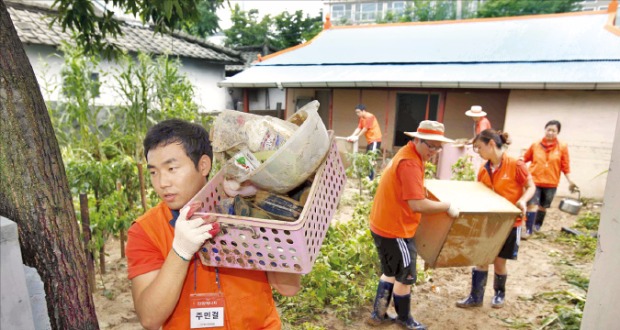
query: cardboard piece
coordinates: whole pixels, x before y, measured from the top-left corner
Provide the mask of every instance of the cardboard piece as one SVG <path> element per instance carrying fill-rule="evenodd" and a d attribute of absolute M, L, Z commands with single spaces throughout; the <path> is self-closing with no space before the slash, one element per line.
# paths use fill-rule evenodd
<path fill-rule="evenodd" d="M 437 180 L 425 180 L 428 198 L 441 201 L 450 201 L 459 207 L 461 212 L 457 219 L 450 218 L 446 212 L 432 215 L 423 215 L 415 236 L 417 251 L 426 263 L 426 267 L 434 268 L 470 266 L 492 264 L 514 225 L 515 218 L 522 213 L 516 206 L 481 183 L 477 182 Z"/>

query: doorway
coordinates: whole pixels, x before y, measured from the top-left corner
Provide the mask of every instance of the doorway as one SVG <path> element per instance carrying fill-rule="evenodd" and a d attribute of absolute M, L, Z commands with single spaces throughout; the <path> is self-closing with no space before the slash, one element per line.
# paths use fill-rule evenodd
<path fill-rule="evenodd" d="M 417 93 L 397 93 L 396 98 L 396 114 L 394 144 L 395 147 L 403 147 L 411 138 L 403 133 L 405 132 L 415 132 L 421 121 L 426 120 L 438 120 L 439 108 L 441 97 L 441 92 L 421 92 Z"/>

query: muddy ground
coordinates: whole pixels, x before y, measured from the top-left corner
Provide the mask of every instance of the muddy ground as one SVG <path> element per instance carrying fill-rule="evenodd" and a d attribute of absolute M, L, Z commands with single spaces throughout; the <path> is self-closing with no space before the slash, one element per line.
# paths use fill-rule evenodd
<path fill-rule="evenodd" d="M 553 313 L 554 303 L 540 299 L 533 299 L 536 293 L 566 290 L 581 292 L 562 277 L 568 272 L 577 272 L 588 279 L 593 264 L 575 258 L 573 247 L 555 241 L 562 227 L 569 227 L 575 224 L 577 217 L 558 211 L 559 198 L 557 197 L 548 213 L 541 234 L 522 242 L 518 261 L 508 261 L 509 278 L 507 283 L 506 306 L 500 310 L 489 307 L 492 295 L 492 265 L 491 268 L 483 307 L 474 309 L 466 310 L 455 307 L 455 302 L 469 294 L 471 275 L 471 267 L 434 269 L 430 272 L 427 280 L 413 288 L 412 299 L 412 309 L 414 317 L 429 326 L 430 329 L 488 329 L 509 328 L 511 325 L 527 329 L 540 329 L 542 320 Z M 93 295 L 101 329 L 141 329 L 133 308 L 129 282 L 126 277 L 126 261 L 120 258 L 120 249 L 117 240 L 107 245 L 107 274 L 103 275 L 97 274 L 98 289 Z M 346 324 L 329 314 L 315 325 L 330 329 L 372 329 L 364 324 L 363 320 L 369 313 L 372 301 L 369 301 L 355 322 Z M 342 220 L 350 218 L 353 208 L 349 206 L 339 210 L 335 220 Z M 357 190 L 348 188 L 343 198 L 350 198 Z M 381 329 L 400 329 L 395 325 L 388 325 Z M 418 257 L 418 266 L 423 267 L 423 261 Z"/>

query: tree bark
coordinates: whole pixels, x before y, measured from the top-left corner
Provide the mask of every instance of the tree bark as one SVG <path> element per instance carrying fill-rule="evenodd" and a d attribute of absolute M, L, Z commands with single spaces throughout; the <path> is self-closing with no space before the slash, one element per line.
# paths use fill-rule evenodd
<path fill-rule="evenodd" d="M 18 224 L 21 249 L 24 263 L 37 269 L 44 283 L 48 312 L 52 329 L 99 329 L 93 301 L 87 280 L 86 258 L 81 244 L 78 227 L 67 179 L 57 140 L 35 75 L 3 0 L 0 2 L 0 214 L 13 220 Z"/>

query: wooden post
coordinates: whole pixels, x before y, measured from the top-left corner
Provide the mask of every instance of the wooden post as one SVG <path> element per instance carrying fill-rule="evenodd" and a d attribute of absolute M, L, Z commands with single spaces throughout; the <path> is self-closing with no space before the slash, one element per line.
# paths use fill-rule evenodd
<path fill-rule="evenodd" d="M 95 279 L 94 262 L 94 258 L 92 253 L 89 249 L 90 242 L 92 238 L 90 227 L 90 223 L 88 203 L 88 198 L 87 194 L 81 193 L 79 195 L 80 209 L 82 228 L 82 234 L 86 256 L 87 262 L 88 282 L 91 292 L 94 292 L 95 288 Z"/>

